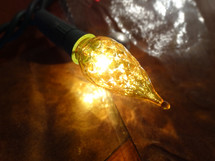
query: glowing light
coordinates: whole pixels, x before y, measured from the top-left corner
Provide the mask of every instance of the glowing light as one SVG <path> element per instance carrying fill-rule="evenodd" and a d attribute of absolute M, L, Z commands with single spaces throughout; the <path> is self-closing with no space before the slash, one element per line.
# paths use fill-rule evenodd
<path fill-rule="evenodd" d="M 92 94 L 88 94 L 83 97 L 84 102 L 92 104 L 90 103 L 93 103 L 93 100 L 94 98 Z"/>
<path fill-rule="evenodd" d="M 99 72 L 97 73 L 101 74 L 106 71 L 111 63 L 111 62 L 110 58 L 109 60 L 107 56 L 103 55 L 98 55 L 98 58 L 97 56 L 94 64 L 95 66 L 95 72 Z"/>
<path fill-rule="evenodd" d="M 107 94 L 105 90 L 101 88 L 96 88 L 94 87 L 92 91 L 92 87 L 90 91 L 88 88 L 88 93 L 86 92 L 83 96 L 83 100 L 85 103 L 92 104 L 96 101 L 101 100 L 99 99 L 106 98 L 107 96 Z"/>
<path fill-rule="evenodd" d="M 78 61 L 83 73 L 89 81 L 101 87 L 105 88 L 109 90 L 123 95 L 135 97 L 142 98 L 146 99 L 160 106 L 165 109 L 169 109 L 170 105 L 161 98 L 154 89 L 148 76 L 144 69 L 140 66 L 139 62 L 135 59 L 125 47 L 112 39 L 107 37 L 98 36 L 93 38 L 91 37 L 85 39 L 78 44 L 77 48 L 74 49 L 75 56 Z M 95 98 L 99 95 L 101 95 L 99 92 L 98 95 L 92 94 L 89 95 L 88 98 L 84 99 L 85 101 L 92 102 L 90 100 Z"/>
<path fill-rule="evenodd" d="M 115 109 L 115 105 L 113 101 L 111 93 L 103 88 L 97 86 L 87 81 L 84 81 L 76 77 L 68 81 L 68 86 L 71 91 L 73 103 L 73 107 L 70 109 L 73 117 L 72 119 L 77 119 L 77 128 L 82 128 L 82 130 L 86 130 L 91 128 L 95 128 L 96 126 L 100 125 L 100 121 L 95 124 L 94 124 L 97 119 L 102 120 L 107 120 L 107 117 L 110 117 L 109 113 L 114 107 Z M 116 121 L 114 119 L 110 121 Z M 87 123 L 86 120 L 90 120 Z M 94 120 L 95 118 L 96 116 L 96 120 Z M 78 109 L 75 108 L 78 107 Z M 72 126 L 74 125 L 73 123 Z"/>

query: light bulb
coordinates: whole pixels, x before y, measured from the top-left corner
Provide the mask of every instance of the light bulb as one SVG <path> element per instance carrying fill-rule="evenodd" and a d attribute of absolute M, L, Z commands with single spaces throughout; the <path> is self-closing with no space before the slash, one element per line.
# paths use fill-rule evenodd
<path fill-rule="evenodd" d="M 89 81 L 97 85 L 113 92 L 128 96 L 146 99 L 160 106 L 164 109 L 170 109 L 170 104 L 162 99 L 157 93 L 154 88 L 145 70 L 141 67 L 139 63 L 130 53 L 124 46 L 112 39 L 107 37 L 99 36 L 95 37 L 94 35 L 88 34 L 80 38 L 74 46 L 73 51 L 72 57 L 74 61 L 79 64 L 83 73 Z"/>

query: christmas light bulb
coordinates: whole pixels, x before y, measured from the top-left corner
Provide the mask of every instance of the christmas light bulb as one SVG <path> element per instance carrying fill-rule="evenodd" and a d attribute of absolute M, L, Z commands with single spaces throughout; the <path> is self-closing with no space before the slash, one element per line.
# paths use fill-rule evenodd
<path fill-rule="evenodd" d="M 88 34 L 85 35 L 77 41 L 73 48 L 73 52 L 72 57 L 73 61 L 79 64 L 83 73 L 89 81 L 99 86 L 109 90 L 113 92 L 128 96 L 141 98 L 146 99 L 160 106 L 164 109 L 170 109 L 170 104 L 162 99 L 157 93 L 153 87 L 149 78 L 145 70 L 141 67 L 139 63 L 130 53 L 124 46 L 112 39 L 107 37 L 99 36 L 95 37 L 94 35 Z"/>

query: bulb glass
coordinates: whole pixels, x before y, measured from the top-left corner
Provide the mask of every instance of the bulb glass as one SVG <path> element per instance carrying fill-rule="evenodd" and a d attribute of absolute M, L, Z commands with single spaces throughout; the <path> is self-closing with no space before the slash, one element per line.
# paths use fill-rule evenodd
<path fill-rule="evenodd" d="M 98 36 L 99 37 L 87 38 L 81 41 L 77 46 L 75 50 L 75 56 L 78 61 L 82 71 L 88 80 L 99 86 L 109 90 L 113 92 L 128 96 L 142 98 L 146 99 L 152 102 L 161 106 L 165 109 L 169 109 L 170 105 L 161 98 L 154 89 L 152 84 L 145 70 L 141 67 L 139 63 L 130 53 L 123 45 L 108 37 Z"/>

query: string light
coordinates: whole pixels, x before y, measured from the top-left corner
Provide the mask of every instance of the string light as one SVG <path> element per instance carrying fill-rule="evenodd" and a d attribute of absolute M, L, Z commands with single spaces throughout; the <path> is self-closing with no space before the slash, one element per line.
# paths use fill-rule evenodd
<path fill-rule="evenodd" d="M 37 11 L 34 17 L 34 23 L 38 28 L 42 32 L 48 37 L 55 43 L 63 48 L 68 54 L 72 54 L 72 59 L 75 63 L 79 64 L 83 73 L 87 79 L 96 85 L 117 93 L 128 96 L 142 98 L 150 101 L 160 106 L 164 109 L 170 109 L 170 104 L 162 99 L 157 93 L 153 87 L 149 78 L 145 70 L 141 67 L 139 63 L 130 53 L 123 45 L 110 38 L 101 36 L 96 37 L 91 34 L 86 34 L 82 31 L 71 25 L 67 24 L 53 15 L 44 10 L 39 10 L 41 11 Z M 90 101 L 87 98 L 86 101 Z"/>
<path fill-rule="evenodd" d="M 114 92 L 119 93 L 123 95 L 134 97 L 143 98 L 148 100 L 160 106 L 164 109 L 170 109 L 170 104 L 162 99 L 157 93 L 153 87 L 149 78 L 145 70 L 141 67 L 139 63 L 122 44 L 118 43 L 111 38 L 99 36 L 97 37 L 91 34 L 86 34 L 82 31 L 79 30 L 74 26 L 67 24 L 58 18 L 43 9 L 46 3 L 44 0 L 44 4 L 36 9 L 34 8 L 38 7 L 38 1 L 33 1 L 29 8 L 26 11 L 18 13 L 14 18 L 11 23 L 3 24 L 1 32 L 5 32 L 4 36 L 0 40 L 0 47 L 2 46 L 11 39 L 10 35 L 17 36 L 18 32 L 12 31 L 17 27 L 19 20 L 23 18 L 24 13 L 28 13 L 27 18 L 23 22 L 22 27 L 24 28 L 20 28 L 20 32 L 25 28 L 31 16 L 35 18 L 30 23 L 37 26 L 39 30 L 45 34 L 49 39 L 59 46 L 61 46 L 66 52 L 70 54 L 72 50 L 72 59 L 75 63 L 79 64 L 81 68 L 83 73 L 88 80 L 99 86 Z M 93 98 L 94 100 L 94 95 L 89 95 L 90 99 L 86 98 L 85 101 L 90 103 Z M 98 2 L 101 0 L 95 0 Z M 6 31 L 7 27 L 9 29 Z"/>
<path fill-rule="evenodd" d="M 86 34 L 79 39 L 74 46 L 72 52 L 73 50 L 72 58 L 75 63 L 80 65 L 82 71 L 86 78 L 93 83 L 99 86 L 109 90 L 113 92 L 128 96 L 142 98 L 150 101 L 160 106 L 164 109 L 170 109 L 170 104 L 162 99 L 157 93 L 154 88 L 145 70 L 141 67 L 139 63 L 130 53 L 124 46 L 112 39 L 107 37 L 99 36 L 95 37 L 94 35 L 90 34 Z"/>

